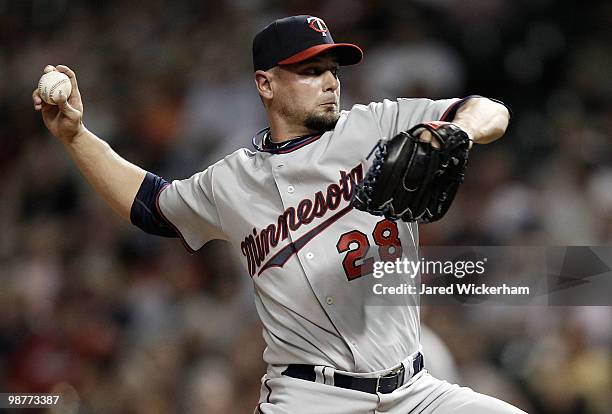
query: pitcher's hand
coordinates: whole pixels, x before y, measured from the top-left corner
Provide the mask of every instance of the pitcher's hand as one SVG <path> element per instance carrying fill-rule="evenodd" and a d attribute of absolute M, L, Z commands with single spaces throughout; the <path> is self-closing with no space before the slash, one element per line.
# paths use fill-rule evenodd
<path fill-rule="evenodd" d="M 69 77 L 71 84 L 71 93 L 68 99 L 62 93 L 57 101 L 58 105 L 52 105 L 44 102 L 38 93 L 37 88 L 32 94 L 35 111 L 41 111 L 44 123 L 48 130 L 56 137 L 65 144 L 70 144 L 79 133 L 85 130 L 82 120 L 83 116 L 83 106 L 80 93 L 78 87 L 75 73 L 69 68 L 63 65 L 53 66 L 49 65 L 44 68 L 44 73 L 56 70 L 63 73 Z"/>

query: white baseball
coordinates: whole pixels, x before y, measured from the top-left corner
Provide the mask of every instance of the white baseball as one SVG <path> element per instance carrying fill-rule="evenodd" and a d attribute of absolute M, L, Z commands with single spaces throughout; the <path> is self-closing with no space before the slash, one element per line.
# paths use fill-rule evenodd
<path fill-rule="evenodd" d="M 66 74 L 56 71 L 52 71 L 43 75 L 40 79 L 38 85 L 38 92 L 42 100 L 49 104 L 56 105 L 56 101 L 58 100 L 60 91 L 68 98 L 71 93 L 71 82 Z"/>

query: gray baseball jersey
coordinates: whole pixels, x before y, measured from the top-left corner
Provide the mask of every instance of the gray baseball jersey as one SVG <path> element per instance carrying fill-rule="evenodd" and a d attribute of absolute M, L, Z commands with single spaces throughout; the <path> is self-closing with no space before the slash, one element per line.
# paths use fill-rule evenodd
<path fill-rule="evenodd" d="M 392 136 L 420 122 L 441 119 L 459 100 L 400 99 L 355 106 L 349 111 L 342 111 L 335 129 L 274 153 L 241 149 L 187 180 L 174 181 L 159 194 L 158 205 L 161 213 L 175 226 L 190 249 L 197 250 L 211 239 L 229 240 L 254 282 L 256 306 L 263 325 L 266 344 L 265 362 L 275 365 L 298 364 L 324 365 L 351 372 L 370 372 L 392 367 L 419 348 L 419 314 L 416 297 L 407 295 L 394 299 L 392 306 L 380 306 L 372 296 L 372 265 L 375 260 L 394 260 L 401 257 L 416 258 L 418 241 L 417 225 L 391 221 L 350 208 L 350 200 L 354 183 L 362 179 L 369 165 L 366 157 L 378 139 Z"/>

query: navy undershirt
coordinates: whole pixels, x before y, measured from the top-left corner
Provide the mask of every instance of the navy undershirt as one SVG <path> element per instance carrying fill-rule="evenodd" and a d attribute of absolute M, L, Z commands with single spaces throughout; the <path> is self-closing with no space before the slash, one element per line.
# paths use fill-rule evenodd
<path fill-rule="evenodd" d="M 168 183 L 162 178 L 151 173 L 147 172 L 132 205 L 130 213 L 130 219 L 132 223 L 147 233 L 167 237 L 179 237 L 177 233 L 160 212 L 157 205 L 157 199 L 160 193 Z"/>

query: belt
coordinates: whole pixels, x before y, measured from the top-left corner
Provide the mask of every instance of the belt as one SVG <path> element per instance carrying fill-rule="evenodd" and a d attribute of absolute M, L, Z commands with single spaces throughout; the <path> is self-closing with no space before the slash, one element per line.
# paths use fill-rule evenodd
<path fill-rule="evenodd" d="M 354 377 L 349 375 L 334 373 L 334 386 L 375 394 L 378 393 L 387 394 L 392 392 L 403 385 L 405 374 L 405 368 L 403 364 L 399 367 L 392 370 L 385 375 L 373 377 Z M 290 364 L 282 374 L 293 378 L 315 382 L 316 378 L 315 366 L 311 365 L 297 364 Z M 412 366 L 413 370 L 412 377 L 423 369 L 424 365 L 423 355 L 419 352 L 413 360 Z"/>

